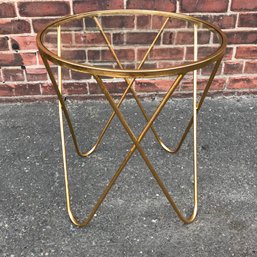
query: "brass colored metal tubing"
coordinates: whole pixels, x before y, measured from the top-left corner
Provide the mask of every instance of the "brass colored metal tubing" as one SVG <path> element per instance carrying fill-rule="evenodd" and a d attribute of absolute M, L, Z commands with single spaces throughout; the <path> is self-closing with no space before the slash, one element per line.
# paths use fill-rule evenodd
<path fill-rule="evenodd" d="M 78 155 L 82 157 L 86 157 L 90 155 L 95 149 L 96 147 L 96 143 L 89 151 L 85 152 L 81 152 L 79 148 L 78 142 L 76 136 L 72 123 L 70 119 L 69 114 L 62 96 L 62 67 L 58 65 L 58 85 L 53 74 L 51 70 L 50 66 L 44 53 L 40 51 L 39 51 L 51 81 L 53 85 L 59 101 L 59 110 L 60 124 L 61 135 L 64 139 L 64 126 L 62 112 L 60 112 L 61 109 L 63 111 L 68 124 L 69 129 L 73 140 L 75 149 Z M 57 48 L 58 56 L 61 56 L 61 26 L 57 26 Z"/>
<path fill-rule="evenodd" d="M 64 133 L 64 127 L 62 111 L 63 110 L 65 114 L 66 119 L 68 123 L 68 126 L 70 130 L 75 147 L 77 154 L 82 157 L 86 157 L 90 155 L 95 149 L 97 145 L 96 143 L 89 151 L 85 152 L 81 152 L 79 148 L 77 139 L 71 121 L 69 117 L 68 111 L 65 105 L 64 101 L 62 101 L 61 102 L 59 97 L 59 99 L 59 110 L 60 124 L 60 128 L 62 144 L 62 149 L 66 152 L 65 140 Z M 63 99 L 62 94 L 62 66 L 58 65 L 58 83 L 59 95 L 60 95 L 62 100 L 64 100 Z M 57 28 L 57 53 L 60 58 L 61 56 L 61 28 L 60 24 Z M 67 153 L 63 153 L 63 155 L 65 154 L 66 157 L 66 154 Z M 64 170 L 68 169 L 64 167 Z M 51 70 L 49 66 L 49 71 Z M 52 76 L 54 80 L 55 80 L 53 76 Z M 57 83 L 52 83 L 55 84 Z"/>
<path fill-rule="evenodd" d="M 157 173 L 140 145 L 141 140 L 142 140 L 154 121 L 157 117 L 174 91 L 177 86 L 180 82 L 184 75 L 180 74 L 177 78 L 172 86 L 169 90 L 159 105 L 149 121 L 142 131 L 138 138 L 136 138 L 119 109 L 116 105 L 102 81 L 98 76 L 94 76 L 113 109 L 118 117 L 123 126 L 124 127 L 134 143 L 134 144 L 127 155 L 124 160 L 121 164 L 119 169 L 121 168 L 123 169 L 130 158 L 136 149 L 138 150 L 141 156 L 146 163 L 152 174 L 156 180 L 163 192 L 166 197 L 172 206 L 179 217 L 183 222 L 188 224 L 194 221 L 197 211 L 197 201 L 195 201 L 196 197 L 194 195 L 194 210 L 189 218 L 186 218 L 178 208 L 176 204 L 172 198 L 164 184 Z M 194 194 L 197 194 L 197 189 L 196 191 L 194 187 Z"/>
<path fill-rule="evenodd" d="M 197 167 L 197 70 L 194 70 L 193 73 L 193 160 L 194 188 L 194 205 L 193 214 L 192 216 L 196 217 L 197 213 L 198 205 L 198 186 Z M 198 25 L 194 23 L 194 61 L 198 61 Z"/>
<path fill-rule="evenodd" d="M 47 60 L 45 55 L 40 50 L 40 54 L 42 58 L 44 64 L 48 73 L 50 79 L 53 85 L 54 89 L 56 93 L 61 106 L 62 110 L 67 121 L 68 126 L 74 143 L 75 149 L 78 155 L 84 157 L 88 155 L 88 153 L 83 153 L 82 154 L 77 143 L 76 137 L 71 121 L 69 117 L 69 114 L 62 96 L 58 88 L 58 85 L 52 72 L 49 64 Z"/>
<path fill-rule="evenodd" d="M 114 175 L 98 200 L 96 204 L 85 220 L 83 222 L 79 222 L 77 218 L 74 216 L 71 208 L 70 197 L 69 183 L 68 176 L 68 169 L 66 153 L 66 148 L 65 143 L 66 142 L 62 141 L 63 153 L 64 171 L 65 183 L 66 201 L 66 205 L 68 214 L 70 219 L 73 224 L 79 227 L 82 227 L 88 224 L 93 217 L 97 210 L 108 193 L 118 177 L 122 170 L 123 169 L 119 169 Z M 58 84 L 57 84 L 50 67 L 45 55 L 41 52 L 40 52 L 42 59 L 47 70 L 50 78 L 55 90 L 62 109 L 63 111 L 68 124 L 69 129 L 71 133 L 71 134 L 74 141 L 75 136 L 69 116 L 68 112 L 65 106 L 65 104 L 61 94 L 58 88 Z M 61 131 L 63 128 L 63 122 L 61 121 L 61 127 L 60 125 Z M 78 152 L 79 150 L 77 145 L 75 144 L 76 151 Z M 61 136 L 62 138 L 65 134 L 61 132 Z M 61 116 L 60 115 L 60 120 L 61 120 Z"/>
<path fill-rule="evenodd" d="M 195 218 L 197 214 L 198 201 L 197 168 L 197 114 L 201 107 L 220 64 L 221 60 L 224 55 L 227 42 L 225 34 L 213 25 L 209 23 L 190 16 L 165 12 L 142 10 L 115 10 L 113 11 L 99 11 L 69 16 L 63 18 L 45 27 L 37 36 L 37 44 L 44 63 L 59 100 L 59 108 L 60 126 L 65 183 L 66 203 L 68 214 L 73 224 L 80 227 L 87 225 L 92 218 L 135 151 L 138 150 L 140 154 L 168 200 L 181 220 L 187 223 L 191 223 Z M 101 32 L 105 38 L 111 52 L 121 69 L 111 69 L 84 64 L 76 63 L 72 61 L 63 59 L 61 55 L 61 25 L 68 21 L 79 19 L 85 17 L 90 17 L 98 21 L 96 17 L 103 15 L 104 16 L 113 15 L 141 14 L 148 15 L 148 14 L 162 16 L 167 18 L 165 22 L 172 17 L 192 22 L 194 25 L 194 61 L 188 64 L 168 68 L 140 70 L 148 55 L 165 26 L 159 31 L 151 46 L 148 49 L 143 59 L 137 69 L 124 69 L 103 30 Z M 68 166 L 65 139 L 63 114 L 67 121 L 68 127 L 73 140 L 76 152 L 83 157 L 87 156 L 94 151 L 101 140 L 113 117 L 111 115 L 106 125 L 107 127 L 103 129 L 96 143 L 90 151 L 84 153 L 80 151 L 77 139 L 62 94 L 62 67 L 66 67 L 73 70 L 93 75 L 97 81 L 106 98 L 109 102 L 113 109 L 112 115 L 117 116 L 133 142 L 132 147 L 121 163 L 118 168 L 98 199 L 95 205 L 85 219 L 81 222 L 74 216 L 71 207 L 68 172 Z M 178 151 L 187 135 L 193 124 L 193 156 L 194 192 L 194 208 L 189 218 L 185 217 L 179 209 L 156 171 L 141 146 L 140 143 L 143 139 L 151 127 L 157 140 L 166 151 L 174 153 Z M 158 116 L 180 82 L 185 74 L 193 70 L 194 75 L 193 86 L 193 114 L 180 140 L 175 149 L 170 149 L 163 144 L 153 126 L 153 123 Z M 132 85 L 135 79 L 141 77 L 153 77 L 168 76 L 171 75 L 178 75 L 175 81 L 163 98 L 151 118 L 148 117 Z M 119 107 L 130 89 L 135 99 L 145 118 L 148 122 L 137 138 L 129 126 Z M 202 59 L 197 60 L 197 28 L 199 24 L 203 24 L 211 31 L 215 32 L 220 37 L 220 45 L 214 53 Z M 121 98 L 118 104 L 116 104 L 99 76 L 119 77 L 125 79 L 128 85 Z M 197 102 L 197 69 L 202 68 L 214 62 L 215 64 L 204 91 L 198 103 Z M 51 52 L 44 44 L 44 37 L 48 33 L 49 29 L 54 27 L 57 28 L 58 53 Z M 49 61 L 59 65 L 58 70 L 58 84 L 49 65 Z"/>
<path fill-rule="evenodd" d="M 37 44 L 39 49 L 44 52 L 47 59 L 56 64 L 64 66 L 73 70 L 80 71 L 85 73 L 89 73 L 93 75 L 115 77 L 125 78 L 140 77 L 154 77 L 167 76 L 187 73 L 187 72 L 202 68 L 211 63 L 221 58 L 224 54 L 226 48 L 227 42 L 225 34 L 219 29 L 215 26 L 205 21 L 186 15 L 167 12 L 143 10 L 115 10 L 111 11 L 109 10 L 107 11 L 100 11 L 85 13 L 77 15 L 67 16 L 54 22 L 43 28 L 43 30 L 38 33 L 37 38 Z M 148 14 L 166 17 L 172 17 L 180 19 L 189 21 L 195 24 L 202 24 L 207 27 L 210 31 L 214 31 L 218 36 L 220 40 L 220 46 L 215 52 L 196 62 L 192 62 L 187 64 L 167 68 L 155 69 L 138 70 L 132 69 L 120 70 L 122 69 L 111 69 L 100 67 L 95 67 L 91 65 L 84 64 L 78 63 L 58 57 L 55 53 L 50 51 L 44 44 L 44 36 L 46 35 L 50 28 L 55 27 L 68 21 L 79 19 L 86 17 L 91 17 L 105 15 L 113 15 L 140 14 L 146 15 Z"/>
<path fill-rule="evenodd" d="M 98 76 L 96 79 L 107 98 L 110 102 L 111 106 L 113 107 L 116 112 L 117 116 L 121 119 L 121 123 L 123 124 L 129 135 L 132 135 L 134 144 L 133 146 L 108 184 L 99 198 L 96 203 L 94 207 L 88 215 L 84 221 L 80 222 L 78 220 L 74 215 L 71 209 L 70 198 L 70 194 L 68 182 L 68 174 L 67 165 L 65 165 L 66 170 L 65 171 L 65 178 L 66 200 L 66 204 L 68 212 L 69 217 L 72 223 L 77 226 L 80 227 L 86 226 L 91 220 L 113 185 L 124 168 L 134 152 L 138 147 L 144 159 L 153 170 L 153 168 L 149 160 L 148 160 L 139 144 L 150 127 L 153 122 L 156 118 L 163 107 L 168 100 L 171 94 L 172 94 L 182 78 L 183 78 L 183 75 L 180 75 L 175 82 L 171 88 L 168 92 L 166 96 L 162 101 L 154 114 L 137 140 L 135 136 L 129 127 L 122 115 L 119 109 L 114 102 L 109 93 L 103 84 L 102 80 Z M 158 183 L 166 193 L 165 195 L 169 193 L 165 188 L 162 182 L 155 171 L 152 171 L 153 175 L 155 176 Z M 177 213 L 178 209 L 176 211 L 176 206 L 171 197 L 169 200 Z M 67 164 L 66 154 L 65 152 L 64 159 Z"/>
<path fill-rule="evenodd" d="M 212 72 L 210 76 L 206 86 L 202 95 L 197 105 L 197 113 L 199 112 L 202 105 L 210 87 L 217 71 L 219 67 L 222 60 L 222 58 L 217 61 L 216 62 Z M 181 138 L 178 143 L 174 149 L 172 153 L 177 153 L 182 145 L 187 135 L 190 130 L 192 125 L 193 125 L 193 114 L 184 132 L 181 137 Z M 169 152 L 169 150 L 167 149 L 165 150 Z"/>
<path fill-rule="evenodd" d="M 98 200 L 95 206 L 88 216 L 86 220 L 81 223 L 76 219 L 72 212 L 70 202 L 70 195 L 68 183 L 68 176 L 66 156 L 65 154 L 65 168 L 66 166 L 65 177 L 66 201 L 68 213 L 71 220 L 76 226 L 82 227 L 88 224 L 88 223 L 93 217 L 99 207 L 122 171 L 126 164 L 129 160 L 132 154 L 130 154 L 132 150 L 134 152 L 137 147 L 135 144 L 131 150 L 130 149 L 129 155 L 126 156 L 123 162 L 115 174 L 112 178 L 102 194 Z M 168 200 L 173 207 L 175 211 L 183 222 L 187 223 L 191 223 L 195 219 L 195 215 L 192 214 L 189 219 L 186 219 L 177 207 L 175 203 L 169 194 L 168 190 L 166 188 L 156 172 L 152 169 L 150 169 L 157 182 Z M 71 134 L 74 133 L 72 128 L 67 109 L 65 108 L 65 104 L 61 95 L 58 89 L 58 86 L 52 73 L 49 65 L 44 54 L 40 52 L 44 63 L 48 72 L 59 100 L 61 104 L 65 117 L 67 120 L 69 128 L 70 128 Z M 207 84 L 206 88 L 199 102 L 197 107 L 197 111 L 199 110 L 202 104 L 213 79 L 219 66 L 221 59 L 216 62 L 214 69 Z M 154 120 L 151 119 L 148 124 L 147 129 L 148 130 L 151 126 Z M 142 132 L 145 136 L 146 131 L 141 132 L 141 136 L 138 140 L 139 142 L 142 140 Z M 189 123 L 187 130 L 189 130 L 191 126 Z M 118 108 L 117 108 L 116 112 L 120 112 Z M 174 85 L 172 90 L 175 90 Z M 186 134 L 183 135 L 185 138 Z"/>
<path fill-rule="evenodd" d="M 63 112 L 59 111 L 60 123 L 62 146 L 64 169 L 65 184 L 66 198 L 66 204 L 69 217 L 73 224 L 77 226 L 82 227 L 86 225 L 91 220 L 104 199 L 113 185 L 126 164 L 120 167 L 111 180 L 99 198 L 96 204 L 85 220 L 83 222 L 79 222 L 73 214 L 72 209 L 71 211 L 70 194 L 68 176 L 68 169 L 66 153 L 66 149 L 64 135 L 64 129 L 63 122 L 62 113 Z M 62 88 L 61 69 L 58 69 L 58 85 L 54 77 L 48 62 L 46 58 L 42 52 L 41 54 L 44 63 L 59 100 L 59 108 L 63 111 L 68 124 L 69 129 L 71 133 L 75 146 L 75 148 L 78 154 L 81 155 L 77 142 L 73 127 L 64 101 L 61 92 Z M 58 27 L 58 54 L 60 54 L 61 46 L 61 40 L 60 27 Z M 132 85 L 132 82 L 125 91 L 124 96 L 125 97 L 129 89 Z M 125 162 L 127 163 L 129 159 Z"/>
<path fill-rule="evenodd" d="M 199 111 L 202 105 L 207 94 L 213 80 L 219 67 L 222 60 L 223 56 L 218 60 L 217 60 L 215 64 L 212 72 L 210 76 L 207 84 L 205 89 L 197 106 L 197 110 Z"/>
<path fill-rule="evenodd" d="M 62 98 L 62 95 L 56 92 L 61 103 L 62 107 L 63 110 L 68 123 L 68 126 L 70 130 L 77 154 L 82 157 L 86 157 L 88 156 L 94 151 L 101 140 L 106 130 L 110 124 L 114 116 L 114 113 L 113 113 L 103 130 L 94 146 L 88 151 L 86 152 L 81 152 L 79 148 L 76 136 L 71 122 L 69 116 L 68 112 L 65 106 L 65 104 Z M 193 122 L 193 117 L 192 117 L 185 131 L 176 147 L 172 149 L 168 147 L 159 139 L 158 141 L 166 151 L 171 153 L 175 153 L 179 150 L 191 127 Z M 211 76 L 209 80 L 205 90 L 202 96 L 198 105 L 197 111 L 200 111 L 199 110 L 206 95 L 213 79 L 216 73 L 216 71 Z M 127 88 L 120 100 L 118 104 L 119 107 L 121 103 L 122 103 L 129 89 L 131 89 L 132 94 L 134 90 L 130 87 L 128 88 Z M 55 81 L 54 76 L 49 74 L 49 76 L 55 88 L 58 87 Z M 142 107 L 141 103 L 137 96 L 133 94 L 138 104 Z M 146 55 L 145 55 L 143 60 L 145 60 L 150 51 L 150 47 Z M 51 70 L 49 65 L 45 65 L 48 66 L 47 71 L 51 73 Z M 221 59 L 217 61 L 219 64 L 216 66 L 218 70 Z M 157 139 L 158 138 L 158 134 L 154 132 L 154 133 Z M 144 110 L 140 108 L 142 112 L 146 114 Z M 143 64 L 143 63 L 138 67 L 140 68 Z M 42 55 L 42 53 L 40 50 L 40 54 Z M 164 23 L 163 27 L 163 29 L 165 25 Z M 154 45 L 153 43 L 151 47 Z M 215 68 L 213 69 L 216 70 Z"/>
<path fill-rule="evenodd" d="M 66 150 L 65 138 L 64 129 L 64 125 L 62 111 L 62 105 L 60 101 L 58 102 L 59 112 L 60 132 L 61 136 L 62 154 L 63 159 L 64 177 L 65 182 L 66 202 L 66 206 L 68 213 L 69 217 L 70 215 L 72 222 L 76 222 L 76 220 L 73 216 L 73 214 L 71 218 L 70 206 L 70 200 L 69 202 L 70 197 L 69 190 L 68 169 L 67 160 L 66 155 L 67 157 Z M 61 28 L 60 24 L 57 28 L 57 38 L 58 56 L 61 56 Z M 58 88 L 61 95 L 62 93 L 62 67 L 58 65 Z"/>
<path fill-rule="evenodd" d="M 94 17 L 94 20 L 97 25 L 109 48 L 120 69 L 124 70 L 124 68 L 116 54 L 104 31 L 100 23 L 96 17 Z M 137 68 L 137 70 L 140 70 L 145 62 L 150 52 L 163 31 L 166 25 L 170 18 L 168 17 L 164 22 L 162 26 L 154 39 L 152 43 L 149 47 L 142 60 Z M 126 78 L 124 79 L 129 82 L 127 83 L 132 83 L 135 81 L 135 77 L 132 81 L 128 81 L 128 79 Z"/>
<path fill-rule="evenodd" d="M 82 157 L 86 157 L 88 156 L 95 151 L 100 142 L 109 126 L 111 122 L 115 115 L 115 112 L 113 112 L 103 129 L 98 138 L 96 142 L 90 150 L 82 152 L 79 147 L 76 135 L 75 134 L 73 126 L 70 120 L 68 112 L 64 102 L 63 103 L 59 103 L 66 114 L 65 114 L 69 127 L 77 154 Z M 164 24 L 151 45 L 148 50 L 140 64 L 138 69 L 140 69 L 144 63 L 149 53 L 163 30 L 169 19 L 170 18 L 167 18 Z M 108 45 L 112 53 L 120 66 L 121 67 L 123 66 L 122 65 L 119 60 L 114 51 L 100 24 L 96 18 L 94 17 L 99 28 L 101 32 L 105 38 Z M 129 86 L 125 91 L 122 96 L 118 104 L 119 107 L 121 103 L 122 103 L 129 90 L 134 91 L 131 87 L 135 79 L 134 79 L 130 83 L 126 78 L 127 83 Z M 58 40 L 58 52 L 61 46 L 61 42 L 62 41 Z M 58 33 L 58 39 L 61 39 L 61 34 L 59 35 Z M 60 65 L 59 67 L 58 65 L 58 72 L 60 67 L 60 69 L 61 69 Z M 143 111 L 145 110 L 141 109 L 143 113 L 147 114 Z M 49 66 L 49 70 L 50 72 L 50 68 Z M 60 27 L 59 25 L 58 28 Z M 60 57 L 59 53 L 58 54 Z M 55 84 L 57 83 L 52 83 Z M 131 92 L 134 93 L 136 92 Z M 142 109 L 142 104 L 141 107 Z M 156 133 L 155 134 L 158 136 Z"/>
<path fill-rule="evenodd" d="M 127 131 L 129 135 L 133 138 L 134 145 L 133 146 L 108 184 L 101 195 L 98 199 L 94 207 L 85 220 L 81 222 L 78 221 L 74 215 L 71 209 L 70 198 L 70 194 L 68 182 L 68 174 L 67 165 L 65 165 L 65 179 L 66 199 L 66 203 L 69 217 L 73 224 L 79 227 L 82 227 L 88 224 L 93 217 L 96 212 L 110 190 L 129 160 L 136 149 L 139 148 L 141 154 L 143 158 L 148 164 L 150 169 L 154 169 L 146 156 L 144 152 L 139 144 L 160 112 L 179 83 L 183 77 L 181 74 L 176 80 L 173 85 L 168 92 L 166 96 L 162 101 L 156 111 L 153 115 L 149 122 L 143 130 L 138 139 L 137 139 L 132 131 L 129 127 L 126 121 L 105 87 L 102 81 L 98 76 L 96 79 L 111 105 L 116 112 L 116 114 L 121 121 L 122 124 Z M 157 176 L 157 180 L 159 184 L 162 183 L 156 172 L 155 171 L 155 176 Z M 64 160 L 67 164 L 66 154 L 64 156 Z M 171 199 L 171 200 L 173 204 L 173 200 Z"/>
<path fill-rule="evenodd" d="M 91 211 L 86 220 L 81 223 L 76 219 L 72 213 L 70 203 L 70 195 L 69 190 L 68 183 L 65 184 L 66 192 L 66 198 L 68 213 L 71 220 L 76 226 L 82 227 L 86 225 L 93 217 L 102 202 L 110 190 L 112 186 L 115 182 L 121 172 L 130 158 L 130 156 L 126 156 L 122 164 L 113 177 L 98 200 L 93 210 Z M 170 203 L 173 207 L 175 211 L 183 222 L 187 223 L 191 223 L 195 218 L 196 212 L 194 211 L 194 215 L 192 214 L 189 219 L 186 219 L 177 207 L 175 203 L 169 194 L 168 190 L 165 187 L 163 183 L 156 172 L 152 168 L 150 170 Z M 63 110 L 66 118 L 68 117 L 68 113 L 65 107 L 65 104 L 61 95 L 58 89 L 58 87 L 52 73 L 50 71 L 49 75 L 52 82 L 56 91 L 58 98 L 62 105 Z M 205 96 L 219 66 L 221 58 L 216 64 L 201 99 L 199 102 L 197 111 L 201 106 Z M 42 58 L 46 67 L 49 73 L 50 67 L 45 57 L 42 53 Z M 66 166 L 66 171 L 65 171 L 67 179 L 64 179 L 68 182 L 67 163 Z M 148 126 L 148 130 L 154 122 L 150 120 Z M 129 153 L 132 151 L 134 152 L 137 146 L 134 146 Z M 143 139 L 141 134 L 140 140 L 139 142 Z M 69 126 L 70 119 L 67 119 Z M 188 126 L 188 130 L 191 128 Z M 146 132 L 143 131 L 145 135 Z M 116 110 L 116 112 L 118 111 L 120 110 Z"/>
<path fill-rule="evenodd" d="M 97 17 L 94 17 L 94 20 L 100 31 L 104 39 L 107 44 L 109 49 L 120 69 L 124 69 L 123 65 L 122 64 L 116 54 L 103 29 Z M 168 17 L 163 24 L 144 56 L 137 69 L 141 69 L 153 47 L 163 31 L 166 25 L 170 18 L 171 17 Z M 140 109 L 143 115 L 147 122 L 149 121 L 149 120 L 148 116 L 135 91 L 130 85 L 134 83 L 135 79 L 135 78 L 129 81 L 129 79 L 125 77 L 125 80 L 130 89 L 131 92 L 136 101 L 136 102 Z M 151 129 L 157 141 L 162 147 L 165 150 L 170 153 L 174 153 L 176 151 L 173 149 L 168 147 L 163 143 L 155 129 L 153 125 L 152 124 Z M 96 146 L 98 145 L 112 121 L 115 115 L 115 112 L 113 112 L 110 117 L 100 135 L 95 145 Z M 117 106 L 119 107 L 122 103 L 125 98 L 126 97 L 122 97 Z"/>

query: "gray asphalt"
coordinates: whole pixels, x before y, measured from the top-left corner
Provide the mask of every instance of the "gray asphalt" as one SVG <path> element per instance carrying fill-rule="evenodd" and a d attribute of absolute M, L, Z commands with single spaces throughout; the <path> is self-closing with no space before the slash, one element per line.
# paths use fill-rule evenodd
<path fill-rule="evenodd" d="M 257 256 L 257 157 L 257 97 L 238 97 L 206 99 L 199 116 L 198 141 L 199 181 L 199 211 L 196 222 L 186 225 L 181 222 L 161 191 L 138 153 L 133 156 L 89 226 L 80 229 L 72 226 L 66 213 L 57 106 L 56 102 L 10 103 L 0 104 L 0 256 L 55 256 L 59 257 L 86 256 L 151 256 L 157 257 L 182 256 Z M 96 152 L 84 160 L 75 154 L 70 136 L 67 140 L 72 198 L 72 208 L 80 220 L 84 218 L 131 146 L 132 143 L 116 118 Z M 188 215 L 192 209 L 192 138 L 190 133 L 177 155 L 170 155 L 162 150 L 150 132 L 141 144 L 182 211 Z M 108 105 L 102 101 L 67 101 L 78 136 L 81 148 L 90 149 L 110 112 Z M 166 143 L 173 146 L 177 141 L 190 116 L 191 99 L 177 99 L 168 104 L 154 125 Z M 133 100 L 128 100 L 122 110 L 137 135 L 145 123 Z M 151 115 L 160 100 L 142 102 Z"/>

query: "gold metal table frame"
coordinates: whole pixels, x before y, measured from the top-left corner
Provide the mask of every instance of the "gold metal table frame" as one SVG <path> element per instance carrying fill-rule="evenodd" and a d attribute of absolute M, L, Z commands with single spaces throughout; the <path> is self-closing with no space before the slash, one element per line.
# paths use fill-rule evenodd
<path fill-rule="evenodd" d="M 215 26 L 205 21 L 186 15 L 166 12 L 146 10 L 111 10 L 107 11 L 98 11 L 68 16 L 51 23 L 38 33 L 37 38 L 37 43 L 42 59 L 59 100 L 59 113 L 63 160 L 67 209 L 70 219 L 75 226 L 82 227 L 88 224 L 112 187 L 136 149 L 143 159 L 169 202 L 172 206 L 179 217 L 183 222 L 188 224 L 194 221 L 197 215 L 198 203 L 197 162 L 197 114 L 201 107 L 220 64 L 225 52 L 227 41 L 223 32 Z M 87 157 L 95 151 L 112 121 L 115 115 L 116 115 L 125 129 L 134 144 L 123 160 L 119 167 L 98 199 L 95 205 L 89 214 L 83 221 L 79 221 L 73 213 L 71 206 L 68 173 L 68 167 L 66 155 L 63 114 L 67 122 L 77 154 L 82 157 Z M 104 95 L 113 109 L 112 113 L 102 130 L 94 146 L 89 150 L 85 151 L 81 151 L 77 139 L 62 93 L 62 66 L 72 70 L 93 75 Z M 193 124 L 193 163 L 194 185 L 194 203 L 193 210 L 190 216 L 186 217 L 179 209 L 140 144 L 149 129 L 151 129 L 157 141 L 164 150 L 172 154 L 176 153 L 180 148 Z M 127 15 L 137 15 L 156 15 L 165 17 L 165 21 L 144 56 L 137 69 L 125 69 L 120 61 L 98 18 L 104 16 Z M 61 35 L 62 25 L 66 22 L 84 18 L 89 17 L 93 19 L 104 39 L 119 69 L 112 69 L 83 64 L 61 58 Z M 157 69 L 141 69 L 147 58 L 163 31 L 168 22 L 172 18 L 179 19 L 193 23 L 194 47 L 194 61 L 190 62 L 186 64 L 173 67 Z M 182 136 L 177 145 L 173 148 L 169 147 L 162 141 L 153 125 L 154 122 L 169 99 L 185 75 L 193 70 L 193 114 Z M 162 100 L 151 117 L 148 116 L 136 92 L 132 86 L 136 78 L 149 78 L 166 76 L 177 75 L 176 79 L 165 94 Z M 138 137 L 136 137 L 119 108 L 129 92 L 131 93 L 140 109 L 147 123 Z M 198 27 L 203 25 L 218 36 L 220 43 L 219 47 L 210 55 L 198 60 Z M 105 76 L 126 79 L 127 87 L 117 104 L 110 94 L 101 76 Z M 214 62 L 214 66 L 201 97 L 197 100 L 197 70 L 202 68 Z M 44 37 L 49 29 L 56 28 L 58 53 L 57 54 L 49 50 L 44 43 Z M 55 79 L 53 72 L 48 61 L 58 65 L 58 80 Z"/>

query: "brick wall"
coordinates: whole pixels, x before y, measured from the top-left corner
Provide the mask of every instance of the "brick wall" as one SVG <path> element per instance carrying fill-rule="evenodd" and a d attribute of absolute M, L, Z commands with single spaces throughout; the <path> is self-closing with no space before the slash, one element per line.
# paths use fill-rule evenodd
<path fill-rule="evenodd" d="M 35 1 L 23 0 L 0 1 L 0 99 L 33 99 L 53 97 L 54 93 L 50 82 L 37 50 L 35 39 L 36 33 L 48 22 L 65 15 L 100 9 L 119 9 L 126 8 L 151 9 L 185 13 L 208 20 L 223 29 L 228 38 L 228 46 L 226 55 L 210 90 L 210 94 L 248 94 L 257 92 L 257 77 L 256 73 L 257 67 L 257 0 L 182 0 L 178 1 L 174 0 L 67 0 L 60 1 L 56 0 L 39 0 Z M 65 82 L 65 94 L 75 94 L 86 98 L 99 97 L 101 93 L 92 77 L 65 70 L 64 74 Z M 134 32 L 126 36 L 126 43 L 133 43 L 135 39 L 145 43 L 151 37 L 150 33 L 158 24 L 158 20 L 150 21 L 145 16 L 120 25 L 131 26 L 138 31 L 142 30 L 140 37 Z M 157 94 L 166 91 L 170 84 L 169 80 L 138 80 L 135 85 L 135 89 L 141 94 Z M 176 42 L 182 50 L 176 52 L 175 61 L 190 59 L 190 49 L 182 45 L 187 35 L 183 32 L 183 23 L 182 30 L 176 32 Z M 192 89 L 191 80 L 187 78 L 175 93 L 179 96 L 187 95 Z M 118 80 L 114 82 L 107 82 L 110 91 L 114 94 L 120 94 L 125 86 L 124 82 Z M 156 50 L 156 59 L 154 52 L 149 63 L 149 67 L 164 67 L 165 63 L 158 59 L 164 52 Z M 123 54 L 126 61 L 139 56 L 142 46 L 139 41 L 138 49 L 134 48 Z M 165 32 L 158 43 L 161 48 L 171 42 L 172 34 L 172 28 Z M 122 47 L 124 35 L 110 33 L 113 42 Z M 203 87 L 210 70 L 200 71 L 199 88 Z M 99 39 L 92 33 L 91 37 L 83 38 L 82 43 L 86 40 L 97 44 Z M 172 50 L 166 49 L 164 58 L 174 57 Z M 85 53 L 89 56 L 93 55 L 93 59 L 97 59 L 97 50 Z M 106 50 L 102 50 L 100 55 L 110 59 Z M 208 44 L 214 42 L 212 38 L 207 36 Z M 76 54 L 81 57 L 79 50 Z M 207 40 L 204 35 L 202 41 Z"/>

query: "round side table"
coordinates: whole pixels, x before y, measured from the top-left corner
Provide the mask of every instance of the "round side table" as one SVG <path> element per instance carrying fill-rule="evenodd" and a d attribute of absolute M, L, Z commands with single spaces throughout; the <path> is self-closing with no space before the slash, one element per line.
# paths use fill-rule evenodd
<path fill-rule="evenodd" d="M 190 223 L 196 218 L 198 205 L 197 162 L 197 114 L 201 107 L 217 71 L 225 52 L 227 42 L 224 33 L 215 26 L 207 22 L 191 16 L 166 12 L 146 10 L 111 10 L 107 11 L 97 11 L 64 17 L 46 26 L 37 34 L 37 43 L 39 51 L 59 101 L 59 113 L 65 185 L 67 210 L 72 223 L 80 227 L 86 226 L 92 218 L 135 151 L 139 152 L 167 199 L 183 222 Z M 109 182 L 101 195 L 97 200 L 95 206 L 83 221 L 79 221 L 74 215 L 71 207 L 65 137 L 64 132 L 64 121 L 65 117 L 77 154 L 82 157 L 87 157 L 94 153 L 115 116 L 116 115 L 134 144 L 131 148 Z M 96 142 L 92 148 L 82 151 L 78 143 L 77 138 L 63 95 L 63 67 L 73 72 L 88 74 L 97 82 L 98 88 L 103 94 L 112 108 L 113 112 L 104 126 Z M 193 127 L 193 150 L 194 202 L 192 214 L 188 218 L 181 212 L 140 144 L 150 128 L 163 151 L 174 154 L 179 150 L 191 127 Z M 172 148 L 163 142 L 153 124 L 167 102 L 183 80 L 186 75 L 192 73 L 193 96 L 192 115 L 185 130 L 176 146 Z M 161 79 L 168 76 L 173 78 L 168 89 L 160 103 L 151 117 L 148 116 L 133 85 L 136 79 L 153 78 Z M 140 109 L 147 123 L 137 138 L 129 126 L 126 119 L 119 108 L 129 92 L 132 95 Z M 126 86 L 118 103 L 115 102 L 105 83 L 106 78 L 124 79 Z M 197 84 L 197 71 L 211 64 L 212 69 L 204 89 L 199 98 Z M 58 66 L 58 79 L 55 78 L 53 64 Z M 174 56 L 175 60 L 171 60 L 170 56 Z"/>

